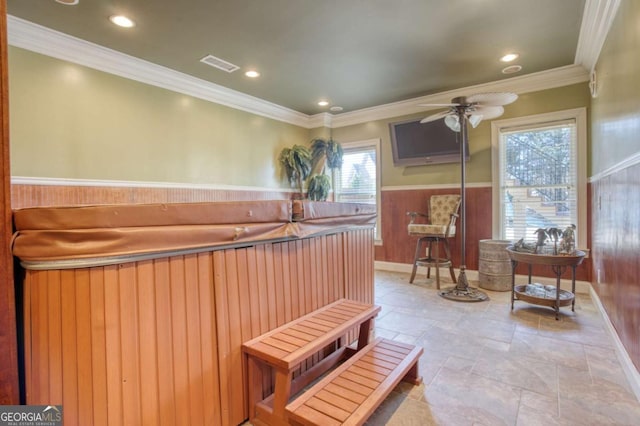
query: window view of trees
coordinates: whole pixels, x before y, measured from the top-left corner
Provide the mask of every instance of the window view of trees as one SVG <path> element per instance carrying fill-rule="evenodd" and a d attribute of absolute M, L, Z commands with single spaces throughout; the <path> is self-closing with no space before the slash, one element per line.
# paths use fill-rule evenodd
<path fill-rule="evenodd" d="M 503 223 L 505 238 L 535 241 L 535 230 L 539 228 L 557 227 L 562 229 L 576 221 L 576 170 L 574 125 L 569 124 L 547 128 L 512 132 L 503 134 L 502 145 L 503 166 L 502 172 L 504 212 Z"/>

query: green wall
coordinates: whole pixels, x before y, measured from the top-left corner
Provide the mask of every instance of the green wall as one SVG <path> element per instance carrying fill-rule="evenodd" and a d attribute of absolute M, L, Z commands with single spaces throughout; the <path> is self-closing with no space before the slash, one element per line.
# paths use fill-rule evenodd
<path fill-rule="evenodd" d="M 288 186 L 281 178 L 277 158 L 282 147 L 309 142 L 309 130 L 106 73 L 11 46 L 9 50 L 9 83 L 11 162 L 12 176 L 215 184 L 278 188 Z"/>
<path fill-rule="evenodd" d="M 640 1 L 634 0 L 621 1 L 621 3 L 598 60 L 596 69 L 598 94 L 592 101 L 592 174 L 597 174 L 640 152 L 640 51 Z"/>
<path fill-rule="evenodd" d="M 381 140 L 381 186 L 459 184 L 460 173 L 458 164 L 400 167 L 393 167 L 388 123 L 423 117 L 426 112 L 332 129 L 324 128 L 308 129 L 266 118 L 21 49 L 10 47 L 9 52 L 10 121 L 12 175 L 16 176 L 235 185 L 275 188 L 287 187 L 276 158 L 283 147 L 308 143 L 313 138 L 331 136 L 340 143 L 378 138 Z M 588 106 L 590 101 L 587 85 L 583 83 L 565 87 L 524 94 L 513 105 L 508 105 L 501 119 Z M 489 122 L 483 122 L 479 127 L 470 131 L 470 160 L 467 167 L 467 182 L 472 183 L 491 182 L 491 134 Z"/>
<path fill-rule="evenodd" d="M 458 164 L 448 164 L 402 167 L 393 167 L 393 161 L 388 123 L 392 122 L 425 117 L 428 113 L 415 114 L 374 121 L 332 129 L 332 135 L 335 140 L 342 143 L 346 142 L 379 138 L 381 142 L 381 172 L 382 186 L 425 185 L 460 183 L 460 169 Z M 505 114 L 498 119 L 504 119 L 588 106 L 590 101 L 587 82 L 554 89 L 522 94 L 516 102 L 505 107 Z M 467 183 L 482 183 L 491 182 L 491 130 L 490 121 L 484 121 L 475 129 L 471 129 L 469 135 L 471 159 L 467 164 Z"/>

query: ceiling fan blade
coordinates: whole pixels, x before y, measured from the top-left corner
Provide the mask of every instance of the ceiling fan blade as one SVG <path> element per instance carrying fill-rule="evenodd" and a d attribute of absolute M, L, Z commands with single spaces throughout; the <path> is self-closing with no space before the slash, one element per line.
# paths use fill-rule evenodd
<path fill-rule="evenodd" d="M 437 104 L 433 103 L 435 104 L 419 104 L 416 106 L 431 107 L 449 107 L 458 106 L 461 104 L 455 103 L 447 103 Z"/>
<path fill-rule="evenodd" d="M 422 124 L 435 121 L 443 118 L 449 115 L 451 111 L 442 111 L 429 116 L 428 116 L 420 121 L 421 125 Z"/>
<path fill-rule="evenodd" d="M 476 103 L 481 105 L 492 106 L 500 106 L 509 104 L 514 102 L 518 97 L 518 95 L 514 93 L 504 92 L 492 92 L 490 93 L 481 93 L 472 95 L 466 98 L 469 103 Z"/>
<path fill-rule="evenodd" d="M 471 114 L 474 115 L 481 115 L 483 119 L 492 119 L 496 118 L 500 116 L 504 113 L 504 108 L 501 106 L 490 106 L 482 104 L 475 106 Z"/>

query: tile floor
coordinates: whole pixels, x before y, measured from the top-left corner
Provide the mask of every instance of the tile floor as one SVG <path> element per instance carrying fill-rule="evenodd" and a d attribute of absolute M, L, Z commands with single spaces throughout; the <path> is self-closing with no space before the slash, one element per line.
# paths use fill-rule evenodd
<path fill-rule="evenodd" d="M 368 421 L 369 425 L 640 425 L 640 404 L 632 392 L 614 351 L 613 342 L 595 305 L 587 294 L 577 294 L 575 314 L 567 307 L 561 309 L 560 321 L 556 321 L 553 309 L 516 302 L 514 312 L 510 311 L 510 292 L 488 292 L 490 301 L 474 303 L 454 302 L 439 297 L 433 281 L 418 276 L 413 284 L 408 284 L 408 274 L 376 271 L 376 303 L 383 307 L 376 321 L 375 335 L 423 346 L 424 350 L 419 367 L 425 383 L 416 387 L 401 383 Z M 443 287 L 452 285 L 445 281 Z"/>

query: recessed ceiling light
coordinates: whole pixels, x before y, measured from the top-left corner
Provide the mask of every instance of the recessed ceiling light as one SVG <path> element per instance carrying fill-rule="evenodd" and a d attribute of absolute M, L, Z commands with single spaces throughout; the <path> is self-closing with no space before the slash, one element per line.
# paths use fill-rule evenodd
<path fill-rule="evenodd" d="M 513 65 L 505 68 L 502 71 L 503 74 L 510 74 L 515 73 L 521 71 L 522 67 L 523 66 L 517 65 Z"/>
<path fill-rule="evenodd" d="M 318 105 L 321 106 L 325 106 L 329 105 L 329 102 L 325 100 L 322 100 L 318 102 Z"/>
<path fill-rule="evenodd" d="M 135 26 L 135 22 L 129 18 L 125 16 L 121 15 L 114 15 L 110 17 L 109 16 L 110 21 L 116 25 L 126 28 L 130 28 Z"/>
<path fill-rule="evenodd" d="M 260 73 L 254 70 L 248 70 L 250 71 L 246 71 L 245 74 L 246 76 L 252 78 L 256 78 L 260 76 Z"/>
<path fill-rule="evenodd" d="M 343 111 L 343 107 L 339 106 L 332 106 L 331 108 L 330 106 L 330 111 L 335 112 L 339 112 Z"/>
<path fill-rule="evenodd" d="M 79 0 L 54 0 L 57 2 L 61 4 L 68 5 L 77 5 L 79 2 Z"/>
<path fill-rule="evenodd" d="M 500 58 L 500 60 L 503 62 L 510 62 L 518 58 L 519 56 L 518 54 L 514 53 L 509 53 Z"/>

